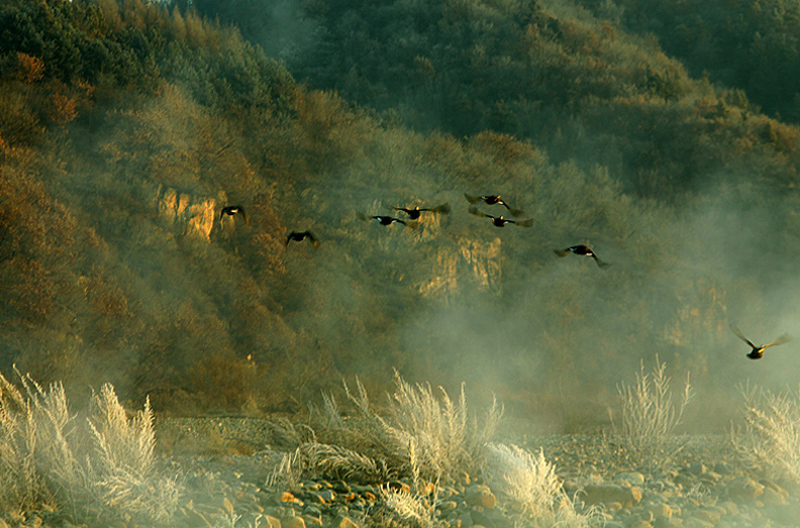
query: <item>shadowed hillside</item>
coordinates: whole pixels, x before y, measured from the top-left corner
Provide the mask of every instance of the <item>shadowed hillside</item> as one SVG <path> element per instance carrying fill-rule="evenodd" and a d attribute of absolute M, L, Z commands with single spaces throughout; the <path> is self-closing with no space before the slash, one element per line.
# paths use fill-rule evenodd
<path fill-rule="evenodd" d="M 798 332 L 794 248 L 798 237 L 796 182 L 798 130 L 754 112 L 740 96 L 691 79 L 653 44 L 642 44 L 584 15 L 556 12 L 537 4 L 444 3 L 439 11 L 392 3 L 354 4 L 346 16 L 314 3 L 316 59 L 300 55 L 288 65 L 314 89 L 296 83 L 286 68 L 240 38 L 238 31 L 207 22 L 196 13 L 135 0 L 13 0 L 0 6 L 0 116 L 0 317 L 0 368 L 16 365 L 42 381 L 63 380 L 68 390 L 83 394 L 105 380 L 114 384 L 123 399 L 139 401 L 149 393 L 155 409 L 177 412 L 295 410 L 346 376 L 358 375 L 371 390 L 387 387 L 394 367 L 409 379 L 425 379 L 452 388 L 464 379 L 484 399 L 494 391 L 511 407 L 561 424 L 601 418 L 618 382 L 656 354 L 678 373 L 690 370 L 697 388 L 722 395 L 703 411 L 713 413 L 736 382 L 795 383 L 796 359 L 787 346 L 754 365 L 727 325 L 734 319 L 754 340 Z M 471 215 L 465 195 L 499 194 L 522 213 L 516 218 L 502 205 L 474 204 L 479 212 L 533 224 L 496 227 L 484 216 Z M 423 213 L 417 226 L 361 221 L 358 213 L 411 219 L 391 207 L 432 207 L 448 202 L 451 213 Z M 556 256 L 554 250 L 587 243 L 609 267 L 579 255 Z M 401 21 L 411 34 L 398 38 L 393 25 L 368 24 L 376 17 Z M 286 241 L 289 232 L 310 230 L 320 243 Z M 377 56 L 348 54 L 344 42 L 362 51 L 369 40 L 377 46 Z M 221 215 L 223 206 L 240 206 L 248 215 Z"/>

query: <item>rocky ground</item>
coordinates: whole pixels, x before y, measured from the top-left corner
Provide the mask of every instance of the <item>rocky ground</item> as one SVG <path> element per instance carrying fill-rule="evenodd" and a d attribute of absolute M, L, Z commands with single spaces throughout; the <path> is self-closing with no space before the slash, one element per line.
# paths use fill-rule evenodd
<path fill-rule="evenodd" d="M 609 528 L 649 528 L 800 527 L 800 490 L 767 471 L 745 465 L 733 448 L 727 435 L 686 437 L 680 440 L 680 450 L 665 467 L 641 467 L 630 463 L 616 446 L 599 435 L 554 435 L 541 437 L 516 433 L 507 440 L 534 452 L 543 449 L 547 460 L 554 464 L 568 494 L 576 501 L 579 511 L 592 512 L 595 520 Z M 212 526 L 219 515 L 233 511 L 242 516 L 236 526 L 264 526 L 296 528 L 312 525 L 343 527 L 385 525 L 390 519 L 381 506 L 379 493 L 375 486 L 319 479 L 301 482 L 298 488 L 291 490 L 265 484 L 281 454 L 263 446 L 250 454 L 210 454 L 174 459 L 188 472 L 186 485 L 193 500 L 181 510 L 189 525 Z M 440 489 L 435 513 L 443 525 L 455 528 L 485 527 L 508 528 L 518 525 L 502 499 L 476 475 L 463 474 L 458 482 Z M 204 423 L 204 434 L 197 423 L 171 424 L 187 438 L 215 435 L 231 449 L 256 449 L 260 426 L 258 422 L 219 420 Z M 397 487 L 408 487 L 409 482 L 395 481 L 388 484 Z"/>
<path fill-rule="evenodd" d="M 591 513 L 596 525 L 611 528 L 769 528 L 800 527 L 800 489 L 766 470 L 746 466 L 732 448 L 728 436 L 692 436 L 681 439 L 681 450 L 664 467 L 644 467 L 631 464 L 616 446 L 599 435 L 561 435 L 539 436 L 517 434 L 507 440 L 534 452 L 543 449 L 546 459 L 555 466 L 567 493 L 574 499 L 579 512 Z M 281 450 L 268 444 L 269 428 L 263 419 L 229 418 L 176 419 L 158 424 L 159 445 L 172 470 L 181 475 L 181 484 L 186 489 L 171 527 L 312 528 L 316 526 L 346 528 L 399 525 L 383 505 L 378 485 L 319 478 L 300 481 L 295 487 L 269 481 L 282 457 Z M 528 525 L 513 514 L 503 497 L 475 475 L 462 474 L 458 481 L 439 488 L 436 503 L 436 519 L 443 528 L 509 528 Z M 73 526 L 56 512 L 38 512 L 34 514 L 7 513 L 0 516 L 0 526 Z M 401 479 L 385 483 L 394 488 L 409 488 L 409 481 Z M 108 526 L 123 528 L 140 525 L 133 521 L 116 521 Z"/>

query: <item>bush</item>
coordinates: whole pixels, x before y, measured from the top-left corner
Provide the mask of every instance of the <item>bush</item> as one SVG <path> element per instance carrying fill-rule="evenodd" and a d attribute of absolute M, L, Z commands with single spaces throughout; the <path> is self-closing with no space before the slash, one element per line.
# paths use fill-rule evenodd
<path fill-rule="evenodd" d="M 546 461 L 542 451 L 535 455 L 514 445 L 496 444 L 489 444 L 490 460 L 491 487 L 508 498 L 510 507 L 517 512 L 521 522 L 525 519 L 537 526 L 585 527 L 590 525 L 590 518 L 577 513 L 570 498 L 564 492 L 560 481 L 556 474 L 554 466 Z"/>
<path fill-rule="evenodd" d="M 656 466 L 665 464 L 679 451 L 681 447 L 669 448 L 670 437 L 680 423 L 685 409 L 693 396 L 688 376 L 680 402 L 676 405 L 674 396 L 670 389 L 670 378 L 665 374 L 666 364 L 660 362 L 656 356 L 656 361 L 651 373 L 646 373 L 642 362 L 634 385 L 620 384 L 617 389 L 621 407 L 621 423 L 614 425 L 614 434 L 619 445 L 623 446 L 637 463 Z"/>
<path fill-rule="evenodd" d="M 92 520 L 98 515 L 150 522 L 168 521 L 177 507 L 179 488 L 175 478 L 163 476 L 159 470 L 153 452 L 155 442 L 152 411 L 148 403 L 131 420 L 119 402 L 112 386 L 106 383 L 92 398 L 88 418 L 83 422 L 70 412 L 62 383 L 53 383 L 46 390 L 28 376 L 20 375 L 22 391 L 0 374 L 0 483 L 0 509 L 6 511 L 25 511 L 51 504 L 69 512 L 76 522 Z"/>
<path fill-rule="evenodd" d="M 758 389 L 745 386 L 740 389 L 744 402 L 745 429 L 732 433 L 732 442 L 736 450 L 745 461 L 760 468 L 771 468 L 795 483 L 800 483 L 800 390 L 796 393 L 776 394 L 764 389 Z"/>

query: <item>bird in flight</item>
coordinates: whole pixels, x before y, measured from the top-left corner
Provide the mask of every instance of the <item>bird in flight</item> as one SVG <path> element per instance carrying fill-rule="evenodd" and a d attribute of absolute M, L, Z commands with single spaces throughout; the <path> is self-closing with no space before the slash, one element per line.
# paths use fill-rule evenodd
<path fill-rule="evenodd" d="M 358 219 L 364 221 L 368 220 L 373 219 L 382 225 L 387 226 L 392 224 L 397 223 L 415 230 L 419 226 L 418 222 L 410 220 L 406 221 L 395 217 L 382 215 L 374 215 L 368 216 L 362 213 L 358 212 L 357 215 Z"/>
<path fill-rule="evenodd" d="M 502 215 L 497 217 L 482 212 L 472 205 L 468 210 L 470 214 L 481 217 L 487 217 L 491 219 L 494 226 L 499 227 L 504 227 L 505 224 L 510 223 L 522 227 L 531 227 L 533 224 L 533 219 L 529 219 L 521 221 L 512 220 L 504 218 Z"/>
<path fill-rule="evenodd" d="M 291 241 L 295 241 L 300 242 L 307 238 L 308 238 L 311 243 L 316 250 L 319 245 L 319 240 L 309 231 L 301 231 L 303 232 L 291 231 L 287 236 L 285 244 L 287 248 L 290 242 Z"/>
<path fill-rule="evenodd" d="M 495 195 L 475 196 L 464 193 L 465 197 L 469 203 L 474 204 L 474 203 L 483 202 L 488 205 L 493 205 L 498 204 L 504 206 L 515 218 L 525 213 L 520 209 L 513 208 L 506 203 L 499 195 Z"/>
<path fill-rule="evenodd" d="M 232 217 L 236 215 L 241 215 L 247 224 L 250 225 L 250 221 L 248 216 L 243 207 L 239 205 L 229 206 L 223 207 L 220 213 L 220 218 L 221 220 L 225 214 Z"/>
<path fill-rule="evenodd" d="M 599 267 L 604 268 L 608 267 L 610 264 L 599 259 L 595 253 L 586 245 L 581 244 L 579 245 L 574 245 L 562 250 L 554 250 L 554 253 L 559 257 L 563 257 L 571 252 L 577 255 L 585 256 L 593 258 Z"/>
<path fill-rule="evenodd" d="M 450 211 L 450 207 L 448 203 L 444 203 L 435 207 L 429 208 L 420 208 L 418 205 L 412 208 L 394 207 L 389 206 L 390 209 L 397 211 L 402 211 L 406 213 L 410 219 L 415 220 L 419 218 L 422 212 L 431 212 L 439 214 L 448 214 Z"/>
<path fill-rule="evenodd" d="M 772 346 L 776 346 L 788 342 L 791 338 L 788 334 L 784 334 L 767 344 L 757 346 L 743 335 L 739 329 L 732 323 L 730 326 L 734 334 L 748 344 L 753 349 L 745 356 L 753 360 L 762 359 L 765 349 Z"/>

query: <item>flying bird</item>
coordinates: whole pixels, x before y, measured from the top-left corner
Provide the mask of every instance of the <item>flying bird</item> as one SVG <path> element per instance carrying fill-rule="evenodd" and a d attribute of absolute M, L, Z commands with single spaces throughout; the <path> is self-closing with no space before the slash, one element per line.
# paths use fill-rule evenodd
<path fill-rule="evenodd" d="M 788 334 L 784 334 L 766 345 L 757 346 L 743 335 L 739 329 L 732 323 L 730 326 L 734 334 L 748 344 L 753 349 L 745 356 L 753 360 L 761 359 L 763 357 L 764 351 L 767 347 L 776 346 L 788 342 L 791 338 Z"/>
<path fill-rule="evenodd" d="M 513 208 L 506 203 L 499 195 L 495 195 L 475 196 L 464 193 L 465 197 L 469 203 L 475 204 L 473 203 L 483 202 L 488 205 L 493 205 L 498 204 L 504 206 L 515 218 L 525 213 L 519 209 Z"/>
<path fill-rule="evenodd" d="M 316 250 L 319 245 L 319 240 L 309 231 L 301 231 L 303 232 L 291 231 L 287 236 L 285 244 L 287 248 L 290 242 L 291 241 L 295 241 L 300 242 L 307 238 L 308 238 L 311 243 Z"/>
<path fill-rule="evenodd" d="M 250 224 L 249 217 L 242 206 L 238 205 L 230 206 L 223 207 L 220 213 L 220 219 L 222 219 L 224 215 L 233 216 L 241 214 L 242 217 L 249 226 Z"/>
<path fill-rule="evenodd" d="M 412 208 L 394 207 L 389 206 L 390 209 L 397 211 L 402 211 L 406 213 L 410 219 L 415 220 L 419 218 L 422 212 L 431 212 L 439 214 L 448 214 L 450 211 L 450 207 L 448 203 L 444 203 L 435 207 L 429 208 L 420 208 L 418 205 Z"/>
<path fill-rule="evenodd" d="M 416 229 L 419 225 L 419 223 L 415 221 L 405 221 L 401 219 L 395 217 L 382 215 L 374 215 L 368 216 L 362 213 L 358 212 L 357 215 L 358 219 L 364 221 L 368 220 L 373 219 L 382 225 L 387 226 L 396 223 L 403 225 L 412 229 Z"/>
<path fill-rule="evenodd" d="M 467 210 L 470 214 L 481 217 L 487 217 L 491 219 L 494 226 L 499 227 L 504 227 L 505 224 L 508 223 L 514 224 L 521 227 L 531 227 L 533 224 L 533 219 L 529 219 L 522 221 L 518 221 L 506 219 L 502 216 L 496 217 L 479 211 L 476 207 L 472 206 Z"/>
<path fill-rule="evenodd" d="M 593 258 L 599 267 L 604 268 L 608 267 L 610 264 L 599 259 L 597 256 L 588 246 L 582 244 L 580 245 L 574 245 L 562 250 L 554 250 L 554 253 L 559 257 L 563 257 L 571 252 L 577 255 L 586 256 Z"/>

